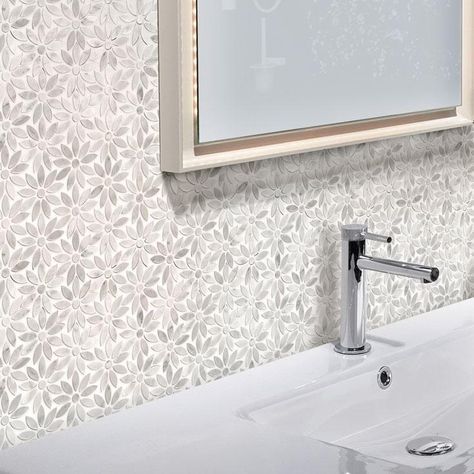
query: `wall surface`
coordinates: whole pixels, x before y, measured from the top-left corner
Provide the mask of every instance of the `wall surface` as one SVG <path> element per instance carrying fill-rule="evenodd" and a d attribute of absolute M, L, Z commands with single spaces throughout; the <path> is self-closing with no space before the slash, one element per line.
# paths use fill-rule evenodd
<path fill-rule="evenodd" d="M 373 253 L 439 265 L 442 271 L 439 284 L 425 285 L 380 275 L 370 276 L 370 325 L 377 326 L 474 296 L 474 185 L 473 134 L 469 128 L 179 176 L 161 175 L 158 158 L 157 41 L 155 1 L 2 0 L 0 14 L 0 444 L 4 447 L 36 438 L 57 430 L 233 373 L 332 340 L 337 336 L 339 296 L 339 224 L 367 220 L 375 232 L 392 232 L 396 240 L 391 249 L 371 243 Z"/>

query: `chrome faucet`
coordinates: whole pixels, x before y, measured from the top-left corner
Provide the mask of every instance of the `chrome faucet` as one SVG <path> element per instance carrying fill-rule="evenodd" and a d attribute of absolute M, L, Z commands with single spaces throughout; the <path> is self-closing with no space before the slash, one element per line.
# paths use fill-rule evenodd
<path fill-rule="evenodd" d="M 410 278 L 418 279 L 425 283 L 435 282 L 439 276 L 438 268 L 397 261 L 372 257 L 365 255 L 366 245 L 366 239 L 386 243 L 391 243 L 393 238 L 385 236 L 369 233 L 367 225 L 363 224 L 353 224 L 342 226 L 342 271 L 341 294 L 341 317 L 340 340 L 335 346 L 335 351 L 342 354 L 364 354 L 370 351 L 371 347 L 366 341 L 366 333 L 365 328 L 367 307 L 365 271 L 369 270 L 392 274 Z"/>

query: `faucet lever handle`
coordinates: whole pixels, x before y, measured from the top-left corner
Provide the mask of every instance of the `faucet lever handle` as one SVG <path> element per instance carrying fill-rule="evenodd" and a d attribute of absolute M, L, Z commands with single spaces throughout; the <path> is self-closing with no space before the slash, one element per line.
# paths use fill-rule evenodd
<path fill-rule="evenodd" d="M 390 236 L 386 236 L 367 232 L 366 234 L 365 232 L 365 239 L 383 243 L 391 244 L 393 240 L 394 239 Z"/>

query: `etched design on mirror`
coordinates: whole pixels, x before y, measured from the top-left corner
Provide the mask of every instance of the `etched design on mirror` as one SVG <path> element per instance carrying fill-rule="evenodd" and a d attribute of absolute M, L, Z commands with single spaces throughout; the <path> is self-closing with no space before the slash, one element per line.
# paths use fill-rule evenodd
<path fill-rule="evenodd" d="M 258 91 L 264 93 L 268 93 L 274 88 L 275 76 L 275 69 L 284 66 L 286 63 L 286 59 L 282 57 L 272 57 L 268 56 L 268 52 L 267 43 L 268 39 L 267 26 L 267 20 L 266 16 L 262 16 L 260 23 L 260 48 L 261 54 L 259 63 L 250 66 L 255 74 L 255 86 Z M 264 0 L 253 0 L 255 7 L 264 15 L 270 14 L 277 10 L 283 0 L 270 0 L 269 6 L 263 6 L 262 4 Z"/>
<path fill-rule="evenodd" d="M 384 76 L 388 74 L 400 78 L 414 65 L 410 72 L 413 79 L 422 79 L 427 74 L 447 79 L 453 76 L 455 69 L 460 67 L 460 56 L 451 49 L 449 44 L 439 44 L 440 48 L 435 52 L 424 43 L 423 34 L 417 35 L 415 31 L 423 26 L 418 23 L 425 15 L 438 21 L 442 18 L 443 10 L 449 11 L 456 8 L 455 1 L 447 0 L 440 3 L 440 0 L 406 0 L 389 9 L 384 3 L 365 0 L 355 2 L 351 0 L 313 0 L 314 7 L 309 12 L 309 21 L 311 25 L 314 60 L 318 63 L 319 73 L 327 74 L 332 70 L 336 70 L 342 65 L 354 68 L 353 62 L 359 62 L 355 68 L 360 71 L 364 65 L 370 69 L 374 78 Z M 333 42 L 326 39 L 331 36 L 336 26 L 339 33 Z M 430 68 L 423 70 L 422 64 L 428 64 Z M 378 21 L 372 21 L 375 16 Z"/>

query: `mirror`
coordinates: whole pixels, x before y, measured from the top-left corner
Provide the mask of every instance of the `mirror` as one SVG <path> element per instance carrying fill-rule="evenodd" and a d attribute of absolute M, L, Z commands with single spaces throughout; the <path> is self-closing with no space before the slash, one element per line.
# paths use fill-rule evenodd
<path fill-rule="evenodd" d="M 233 140 L 248 137 L 432 111 L 453 109 L 462 103 L 462 0 L 197 0 L 197 131 L 196 142 L 201 144 Z"/>

